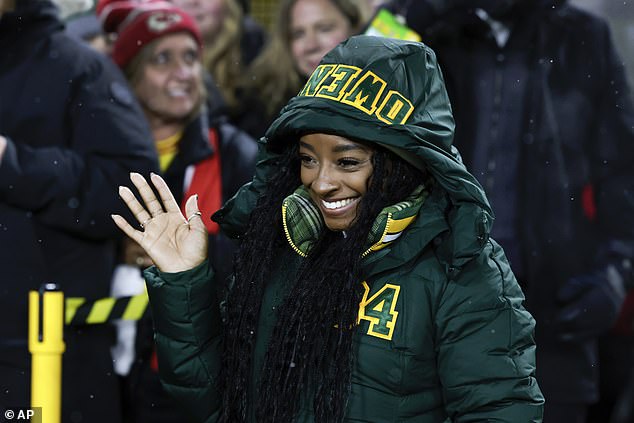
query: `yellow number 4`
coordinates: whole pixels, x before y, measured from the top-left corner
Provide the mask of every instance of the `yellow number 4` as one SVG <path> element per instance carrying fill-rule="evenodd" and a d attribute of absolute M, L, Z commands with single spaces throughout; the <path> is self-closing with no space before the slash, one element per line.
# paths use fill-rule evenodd
<path fill-rule="evenodd" d="M 391 340 L 397 319 L 399 313 L 395 310 L 400 290 L 400 286 L 391 284 L 386 284 L 376 293 L 368 299 L 370 288 L 364 280 L 363 285 L 365 292 L 362 300 L 360 304 L 358 323 L 362 320 L 366 320 L 370 322 L 367 334 L 384 339 Z"/>

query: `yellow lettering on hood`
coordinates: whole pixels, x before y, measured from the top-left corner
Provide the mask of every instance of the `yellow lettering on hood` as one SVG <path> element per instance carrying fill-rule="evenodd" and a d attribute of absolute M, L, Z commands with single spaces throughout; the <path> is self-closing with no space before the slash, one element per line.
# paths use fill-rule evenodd
<path fill-rule="evenodd" d="M 298 96 L 311 97 L 318 97 L 349 105 L 387 124 L 405 124 L 414 109 L 412 102 L 400 92 L 390 89 L 386 91 L 387 82 L 370 70 L 363 71 L 359 68 L 354 66 L 341 64 L 324 64 L 318 66 L 312 74 Z"/>

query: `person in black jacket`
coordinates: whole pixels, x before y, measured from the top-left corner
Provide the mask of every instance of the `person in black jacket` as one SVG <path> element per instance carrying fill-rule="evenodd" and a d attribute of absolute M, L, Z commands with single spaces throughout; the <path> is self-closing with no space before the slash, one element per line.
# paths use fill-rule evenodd
<path fill-rule="evenodd" d="M 211 114 L 206 102 L 202 53 L 202 38 L 195 20 L 183 10 L 167 2 L 132 3 L 127 1 L 105 0 L 99 3 L 97 9 L 105 28 L 115 30 L 117 35 L 113 45 L 112 58 L 124 71 L 150 125 L 158 153 L 162 173 L 178 201 L 184 206 L 184 199 L 196 193 L 203 215 L 210 216 L 245 183 L 250 180 L 254 170 L 257 144 L 250 136 L 224 121 L 222 116 Z M 160 387 L 154 353 L 151 321 L 141 321 L 137 328 L 136 361 L 131 368 L 125 384 L 129 392 L 127 416 L 136 423 L 183 422 L 182 417 Z M 218 270 L 216 278 L 221 287 L 232 273 L 234 243 L 219 232 L 218 225 L 208 220 L 206 227 L 210 242 L 209 259 Z M 137 243 L 127 239 L 123 248 L 123 260 L 126 264 L 146 267 L 153 263 Z"/>
<path fill-rule="evenodd" d="M 587 406 L 598 399 L 598 374 L 597 339 L 613 326 L 627 289 L 632 283 L 632 258 L 634 254 L 634 167 L 634 110 L 623 67 L 615 51 L 607 24 L 601 19 L 559 0 L 419 0 L 396 2 L 390 6 L 408 17 L 407 21 L 437 53 L 447 84 L 456 122 L 455 141 L 467 165 L 485 187 L 497 217 L 492 236 L 502 244 L 527 296 L 527 307 L 537 319 L 538 375 L 546 399 L 545 422 L 584 422 Z"/>
<path fill-rule="evenodd" d="M 0 268 L 2 272 L 0 289 L 0 407 L 29 406 L 30 358 L 27 343 L 27 298 L 29 290 L 36 290 L 45 282 L 58 282 L 67 297 L 99 298 L 108 296 L 115 259 L 115 244 L 118 234 L 109 217 L 113 207 L 121 209 L 116 186 L 123 183 L 130 171 L 146 174 L 157 169 L 157 160 L 148 126 L 120 71 L 105 57 L 65 35 L 54 4 L 47 0 L 0 1 L 0 193 Z M 64 334 L 66 350 L 63 356 L 62 422 L 120 423 L 119 389 L 112 367 L 110 348 L 114 335 L 112 327 L 92 325 L 81 327 L 67 327 Z"/>

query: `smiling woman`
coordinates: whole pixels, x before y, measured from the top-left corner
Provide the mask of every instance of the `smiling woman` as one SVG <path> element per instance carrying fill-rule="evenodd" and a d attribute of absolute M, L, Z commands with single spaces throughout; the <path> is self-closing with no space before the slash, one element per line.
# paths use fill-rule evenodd
<path fill-rule="evenodd" d="M 145 272 L 153 312 L 161 316 L 155 327 L 162 379 L 171 392 L 200 422 L 317 422 L 321 423 L 414 421 L 424 423 L 455 421 L 541 422 L 544 400 L 535 379 L 534 320 L 522 306 L 523 295 L 500 246 L 488 237 L 493 215 L 483 191 L 452 148 L 453 120 L 444 84 L 433 52 L 423 44 L 356 35 L 327 54 L 304 89 L 289 102 L 267 132 L 254 179 L 212 218 L 241 242 L 234 260 L 234 277 L 229 287 L 210 284 L 213 269 L 204 259 L 203 221 L 197 218 L 196 197 L 190 198 L 183 216 L 162 179 L 153 175 L 151 182 L 161 196 L 158 200 L 148 182 L 136 174 L 131 180 L 142 196 L 143 205 L 124 187 L 121 195 L 139 222 L 150 222 L 142 233 L 117 215 L 114 223 L 144 247 L 158 266 Z M 319 85 L 332 94 L 341 75 L 335 69 L 347 69 L 361 75 L 351 93 L 376 92 L 374 96 L 356 96 L 348 101 L 333 101 L 333 96 L 308 93 Z M 402 115 L 392 106 L 394 120 L 372 111 L 383 90 L 411 102 L 412 110 Z"/>
<path fill-rule="evenodd" d="M 297 69 L 304 78 L 308 77 L 315 69 L 324 55 L 342 41 L 349 37 L 353 31 L 352 23 L 336 4 L 329 0 L 297 0 L 291 9 L 290 34 L 290 40 L 291 52 Z"/>
<path fill-rule="evenodd" d="M 146 46 L 130 63 L 126 68 L 126 74 L 128 75 L 135 93 L 145 112 L 156 139 L 163 139 L 181 131 L 192 118 L 198 113 L 204 97 L 204 92 L 200 59 L 200 50 L 195 38 L 186 32 L 170 34 L 155 40 Z"/>
<path fill-rule="evenodd" d="M 200 33 L 194 19 L 182 11 L 164 2 L 149 1 L 143 8 L 133 3 L 114 0 L 101 0 L 97 8 L 106 32 L 116 32 L 116 37 L 112 52 L 112 59 L 121 67 L 129 81 L 144 111 L 156 140 L 164 140 L 181 133 L 192 119 L 200 113 L 200 109 L 205 97 L 201 59 L 202 41 Z"/>

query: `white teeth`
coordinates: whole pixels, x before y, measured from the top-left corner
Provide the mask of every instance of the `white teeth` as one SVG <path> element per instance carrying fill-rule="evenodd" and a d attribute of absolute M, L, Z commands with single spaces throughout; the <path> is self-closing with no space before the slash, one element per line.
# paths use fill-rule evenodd
<path fill-rule="evenodd" d="M 341 200 L 333 202 L 328 202 L 322 199 L 322 203 L 326 209 L 336 209 L 341 208 L 348 205 L 354 201 L 356 199 L 352 198 L 348 198 L 348 199 Z"/>
<path fill-rule="evenodd" d="M 187 92 L 184 90 L 177 89 L 173 89 L 169 91 L 170 96 L 174 97 L 178 97 L 187 95 Z"/>

